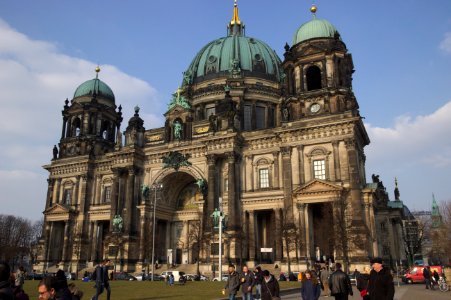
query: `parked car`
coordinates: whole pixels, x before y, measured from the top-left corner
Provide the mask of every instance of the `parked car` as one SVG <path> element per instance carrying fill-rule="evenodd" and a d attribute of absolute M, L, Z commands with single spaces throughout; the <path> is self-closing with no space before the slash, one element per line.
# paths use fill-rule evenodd
<path fill-rule="evenodd" d="M 425 267 L 423 266 L 415 266 L 407 272 L 406 273 L 402 278 L 403 282 L 411 284 L 414 283 L 424 283 L 425 281 L 423 273 L 423 271 Z M 436 270 L 438 274 L 442 274 L 443 270 L 441 266 L 430 266 L 431 273 L 435 272 Z"/>
<path fill-rule="evenodd" d="M 180 282 L 180 277 L 184 277 L 185 276 L 185 272 L 175 270 L 173 271 L 165 271 L 161 273 L 161 276 L 165 279 L 166 279 L 168 275 L 172 274 L 174 277 L 174 282 Z"/>
<path fill-rule="evenodd" d="M 222 277 L 222 281 L 227 281 L 228 279 L 228 274 L 223 274 Z M 213 281 L 219 281 L 219 276 L 218 276 L 214 278 Z"/>
<path fill-rule="evenodd" d="M 25 279 L 30 280 L 41 280 L 45 277 L 44 274 L 40 273 L 28 273 Z"/>
<path fill-rule="evenodd" d="M 205 276 L 201 274 L 202 275 L 192 274 L 186 274 L 185 276 L 188 281 L 208 281 L 208 277 Z"/>
<path fill-rule="evenodd" d="M 115 272 L 114 275 L 114 280 L 121 280 L 132 281 L 136 281 L 137 279 L 136 277 L 126 272 Z"/>

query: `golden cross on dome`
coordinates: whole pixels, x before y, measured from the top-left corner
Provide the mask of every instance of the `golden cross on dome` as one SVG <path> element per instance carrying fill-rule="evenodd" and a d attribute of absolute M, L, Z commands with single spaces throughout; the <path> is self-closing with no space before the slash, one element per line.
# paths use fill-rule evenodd
<path fill-rule="evenodd" d="M 234 11 L 232 19 L 230 23 L 232 25 L 237 24 L 241 24 L 241 20 L 239 19 L 238 10 L 237 0 L 235 0 L 234 3 Z"/>

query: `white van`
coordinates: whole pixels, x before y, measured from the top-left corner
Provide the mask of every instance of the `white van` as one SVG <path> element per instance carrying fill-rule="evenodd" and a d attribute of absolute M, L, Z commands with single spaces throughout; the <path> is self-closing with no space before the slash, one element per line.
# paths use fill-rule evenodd
<path fill-rule="evenodd" d="M 166 280 L 167 278 L 167 276 L 171 274 L 174 276 L 174 282 L 177 283 L 180 281 L 180 277 L 183 276 L 185 276 L 185 272 L 175 270 L 173 271 L 165 271 L 161 273 L 161 277 L 162 275 Z"/>

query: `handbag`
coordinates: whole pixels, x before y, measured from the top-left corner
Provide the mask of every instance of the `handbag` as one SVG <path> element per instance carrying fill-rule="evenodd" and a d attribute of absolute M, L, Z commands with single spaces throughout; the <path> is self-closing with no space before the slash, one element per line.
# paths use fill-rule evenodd
<path fill-rule="evenodd" d="M 367 290 L 366 289 L 362 289 L 364 290 L 360 291 L 360 294 L 362 298 L 368 295 Z"/>
<path fill-rule="evenodd" d="M 273 296 L 271 292 L 266 283 L 265 279 L 263 279 L 263 281 L 270 295 L 272 300 L 281 300 L 281 298 L 277 296 Z"/>

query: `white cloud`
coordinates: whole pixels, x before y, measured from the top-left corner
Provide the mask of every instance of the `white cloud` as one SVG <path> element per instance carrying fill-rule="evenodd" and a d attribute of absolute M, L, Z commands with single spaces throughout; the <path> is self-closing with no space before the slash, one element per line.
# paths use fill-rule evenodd
<path fill-rule="evenodd" d="M 447 32 L 446 34 L 445 32 L 444 38 L 441 42 L 439 46 L 440 49 L 445 52 L 449 54 L 451 54 L 451 32 Z"/>
<path fill-rule="evenodd" d="M 44 41 L 34 40 L 12 28 L 0 18 L 0 136 L 1 140 L 0 147 L 0 189 L 2 193 L 0 200 L 2 211 L 13 211 L 17 209 L 16 214 L 29 216 L 35 214 L 34 219 L 39 218 L 45 198 L 46 186 L 45 182 L 46 172 L 40 167 L 50 161 L 53 145 L 58 143 L 61 132 L 62 121 L 61 112 L 66 98 L 71 99 L 75 90 L 82 82 L 94 78 L 95 63 L 67 55 L 61 52 L 55 43 Z M 146 82 L 138 78 L 126 74 L 113 65 L 102 65 L 99 77 L 111 87 L 116 97 L 116 105 L 122 104 L 124 119 L 122 129 L 127 126 L 128 119 L 132 116 L 134 106 L 138 105 L 144 109 L 157 106 L 157 91 Z M 162 119 L 155 110 L 143 117 L 147 128 L 164 124 Z"/>

